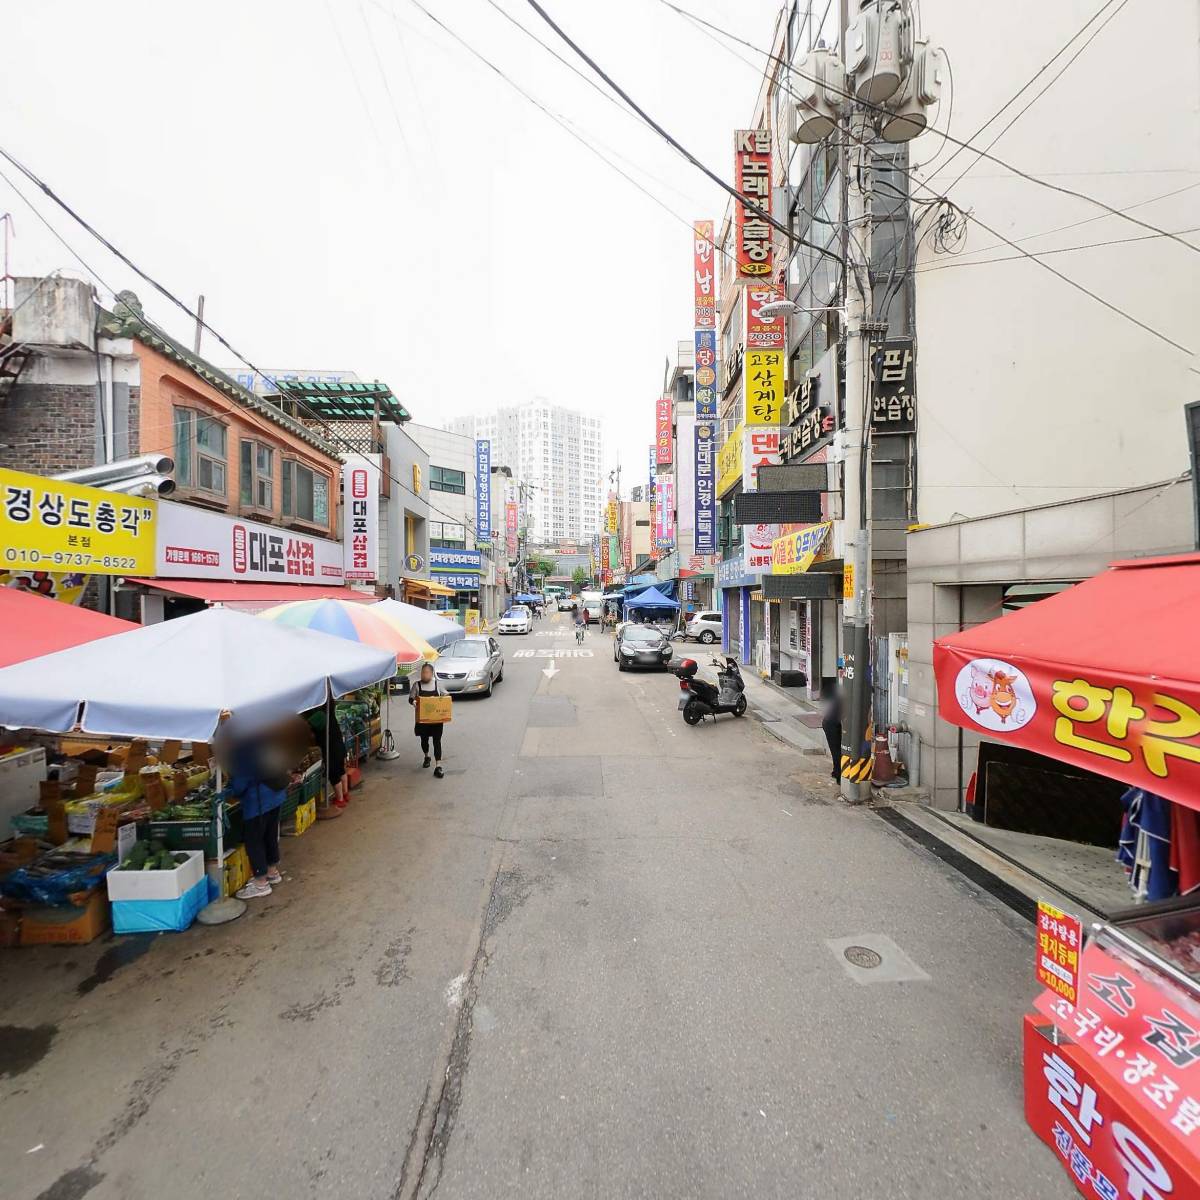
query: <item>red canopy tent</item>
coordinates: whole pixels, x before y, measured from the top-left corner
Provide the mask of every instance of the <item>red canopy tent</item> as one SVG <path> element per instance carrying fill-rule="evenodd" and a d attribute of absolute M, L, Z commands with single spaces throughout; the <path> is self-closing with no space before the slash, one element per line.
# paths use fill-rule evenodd
<path fill-rule="evenodd" d="M 0 589 L 0 668 L 136 628 L 135 624 L 99 613 L 36 595 L 22 589 L 5 587 Z"/>
<path fill-rule="evenodd" d="M 1113 563 L 1109 569 L 1071 589 L 984 624 L 937 640 L 933 651 L 941 718 L 996 740 L 1035 751 L 1145 789 L 1200 810 L 1200 553 Z"/>

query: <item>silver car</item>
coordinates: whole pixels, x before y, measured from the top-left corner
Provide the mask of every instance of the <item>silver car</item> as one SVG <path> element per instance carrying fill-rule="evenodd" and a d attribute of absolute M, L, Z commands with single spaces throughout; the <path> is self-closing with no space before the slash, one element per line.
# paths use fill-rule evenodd
<path fill-rule="evenodd" d="M 452 644 L 441 653 L 435 665 L 437 679 L 447 693 L 492 695 L 493 685 L 503 680 L 504 661 L 500 646 L 491 635 L 470 635 Z"/>

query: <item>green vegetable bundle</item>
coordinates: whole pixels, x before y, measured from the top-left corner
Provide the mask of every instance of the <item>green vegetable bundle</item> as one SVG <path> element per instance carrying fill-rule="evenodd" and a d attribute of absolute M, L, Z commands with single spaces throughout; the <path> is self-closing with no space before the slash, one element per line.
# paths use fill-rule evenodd
<path fill-rule="evenodd" d="M 183 852 L 173 852 L 167 849 L 158 841 L 138 841 L 126 859 L 117 869 L 124 871 L 172 870 L 188 861 L 188 854 Z"/>

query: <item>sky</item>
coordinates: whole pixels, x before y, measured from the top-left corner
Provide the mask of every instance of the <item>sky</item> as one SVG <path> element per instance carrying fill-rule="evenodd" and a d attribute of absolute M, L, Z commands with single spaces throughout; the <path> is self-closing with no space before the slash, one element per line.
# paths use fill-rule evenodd
<path fill-rule="evenodd" d="M 524 0 L 419 0 L 423 6 L 653 194 L 647 196 L 506 83 L 408 0 L 212 0 L 200 6 L 137 0 L 99 6 L 82 0 L 41 0 L 8 7 L 5 41 L 20 48 L 0 74 L 0 143 L 143 269 L 191 305 L 204 293 L 206 321 L 263 368 L 346 370 L 388 383 L 418 422 L 431 424 L 539 395 L 605 419 L 608 467 L 622 462 L 624 492 L 642 480 L 667 358 L 692 331 L 690 220 L 722 217 L 726 196 L 631 115 L 605 99 L 513 25 L 519 22 L 588 74 Z M 750 120 L 758 87 L 755 72 L 659 0 L 546 0 L 545 9 L 655 118 L 725 179 L 732 173 L 732 131 Z M 104 302 L 126 287 L 137 292 L 149 317 L 190 345 L 193 323 L 1 160 L 0 213 L 12 213 L 11 273 L 92 277 Z M 690 11 L 759 45 L 769 45 L 778 0 L 683 0 Z M 201 353 L 222 367 L 239 365 L 206 334 Z M 70 247 L 64 247 L 30 209 L 28 200 Z"/>

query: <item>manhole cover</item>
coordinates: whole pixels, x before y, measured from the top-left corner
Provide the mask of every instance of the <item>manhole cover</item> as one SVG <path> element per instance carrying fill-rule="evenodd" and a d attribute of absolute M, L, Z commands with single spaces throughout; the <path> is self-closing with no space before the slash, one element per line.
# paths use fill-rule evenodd
<path fill-rule="evenodd" d="M 865 969 L 878 968 L 882 963 L 882 955 L 867 947 L 852 944 L 844 949 L 843 954 L 846 960 L 856 967 Z"/>

